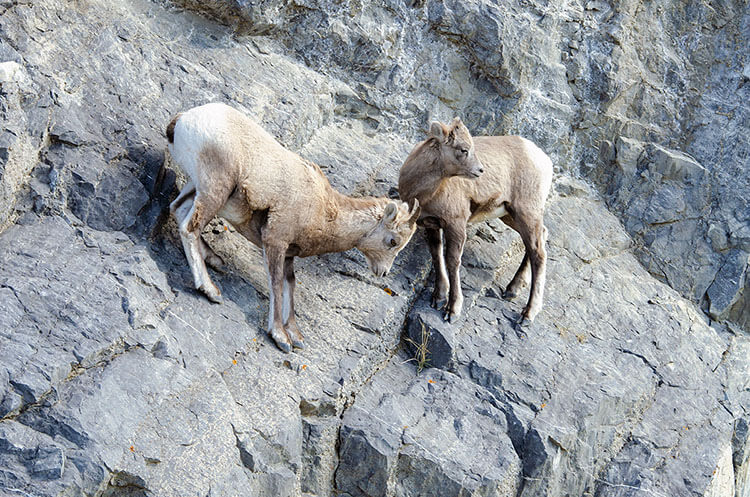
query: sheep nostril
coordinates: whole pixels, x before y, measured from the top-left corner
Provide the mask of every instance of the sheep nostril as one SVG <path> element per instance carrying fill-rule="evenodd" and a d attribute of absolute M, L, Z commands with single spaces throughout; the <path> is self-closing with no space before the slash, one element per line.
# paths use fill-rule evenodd
<path fill-rule="evenodd" d="M 484 171 L 483 168 L 479 168 L 479 172 L 481 175 Z"/>

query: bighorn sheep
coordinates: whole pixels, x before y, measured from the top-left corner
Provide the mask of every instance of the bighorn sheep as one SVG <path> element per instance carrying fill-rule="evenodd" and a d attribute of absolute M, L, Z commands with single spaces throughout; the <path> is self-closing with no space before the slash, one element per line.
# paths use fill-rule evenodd
<path fill-rule="evenodd" d="M 458 117 L 448 125 L 433 121 L 429 137 L 414 148 L 400 170 L 399 193 L 402 200 L 419 200 L 422 212 L 418 223 L 424 226 L 436 277 L 431 304 L 438 309 L 446 297 L 444 319 L 450 321 L 461 313 L 463 302 L 459 273 L 467 225 L 498 217 L 521 235 L 525 248 L 525 255 L 515 275 L 502 296 L 513 299 L 521 286 L 527 283 L 529 264 L 532 275 L 530 296 L 518 324 L 523 327 L 531 323 L 541 308 L 545 283 L 547 231 L 543 224 L 543 211 L 552 180 L 552 163 L 548 156 L 532 142 L 517 136 L 485 136 L 473 138 Z M 441 229 L 445 239 L 445 258 L 441 233 Z"/>
<path fill-rule="evenodd" d="M 177 221 L 184 250 L 194 278 L 195 286 L 214 302 L 222 302 L 221 292 L 210 279 L 204 261 L 221 261 L 201 239 L 201 231 L 210 220 L 218 215 L 226 219 L 248 240 L 262 248 L 269 280 L 269 311 L 268 332 L 280 349 L 288 353 L 293 347 L 303 347 L 303 338 L 295 320 L 293 295 L 295 283 L 293 260 L 295 256 L 302 257 L 357 248 L 364 254 L 371 270 L 380 277 L 388 272 L 396 256 L 413 236 L 420 211 L 417 200 L 410 207 L 406 203 L 385 198 L 351 198 L 335 191 L 318 166 L 286 149 L 257 124 L 240 112 L 224 104 L 215 103 L 198 107 L 176 115 L 167 127 L 168 148 L 173 159 L 190 178 L 170 208 Z"/>

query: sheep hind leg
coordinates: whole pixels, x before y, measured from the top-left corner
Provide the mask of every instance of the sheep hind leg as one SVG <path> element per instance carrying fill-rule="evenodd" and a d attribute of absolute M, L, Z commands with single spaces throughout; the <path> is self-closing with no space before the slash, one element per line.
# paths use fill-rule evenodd
<path fill-rule="evenodd" d="M 177 222 L 178 226 L 182 224 L 189 214 L 193 205 L 195 199 L 194 195 L 189 194 L 177 199 L 170 205 L 170 210 Z M 215 253 L 206 243 L 201 236 L 198 237 L 199 251 L 202 258 L 208 265 L 217 270 L 222 271 L 225 263 L 222 258 Z M 195 193 L 194 188 L 191 193 Z"/>
<path fill-rule="evenodd" d="M 512 300 L 517 297 L 520 289 L 528 284 L 530 271 L 530 266 L 528 253 L 525 253 L 522 261 L 517 271 L 511 281 L 503 292 L 502 297 L 507 300 Z"/>
<path fill-rule="evenodd" d="M 519 290 L 524 286 L 529 285 L 530 267 L 528 252 L 525 250 L 523 259 L 511 281 L 503 292 L 503 298 L 507 300 L 512 300 L 517 297 Z M 517 227 L 510 216 L 504 216 L 501 220 L 515 231 L 518 231 Z"/>
<path fill-rule="evenodd" d="M 446 269 L 444 254 L 444 250 L 440 228 L 431 228 L 427 227 L 425 233 L 433 263 L 433 269 L 435 273 L 435 282 L 433 291 L 431 297 L 431 306 L 436 309 L 441 308 L 447 300 L 449 285 L 448 275 Z"/>
<path fill-rule="evenodd" d="M 532 276 L 530 293 L 528 302 L 522 313 L 519 326 L 524 327 L 529 325 L 535 318 L 542 307 L 546 278 L 546 265 L 547 255 L 545 246 L 548 232 L 541 219 L 521 219 L 519 223 L 519 232 L 522 236 L 531 267 L 531 272 Z"/>
<path fill-rule="evenodd" d="M 203 257 L 208 253 L 200 246 L 205 244 L 201 237 L 201 231 L 210 220 L 218 213 L 219 209 L 226 199 L 225 196 L 215 195 L 213 191 L 211 195 L 204 195 L 199 192 L 192 200 L 192 206 L 180 223 L 180 234 L 185 252 L 193 274 L 195 286 L 208 297 L 211 302 L 222 303 L 223 299 L 220 289 L 213 283 L 209 275 Z M 184 206 L 180 206 L 177 210 L 181 210 Z"/>
<path fill-rule="evenodd" d="M 220 272 L 223 272 L 225 264 L 223 258 L 216 253 L 205 241 L 202 237 L 199 237 L 199 246 L 202 257 L 207 264 L 214 269 Z"/>
<path fill-rule="evenodd" d="M 173 202 L 170 203 L 170 211 L 172 215 L 178 218 L 178 210 L 190 196 L 191 204 L 194 197 L 196 191 L 195 187 L 192 181 L 188 181 Z M 178 219 L 178 224 L 182 223 Z"/>
<path fill-rule="evenodd" d="M 294 292 L 296 282 L 293 265 L 294 257 L 287 257 L 284 262 L 284 277 L 283 300 L 282 311 L 285 328 L 293 346 L 300 349 L 304 348 L 304 338 L 296 322 L 296 318 L 294 308 Z"/>
<path fill-rule="evenodd" d="M 200 235 L 192 232 L 188 230 L 188 225 L 195 212 L 195 197 L 190 197 L 183 200 L 179 206 L 173 210 L 179 226 L 179 232 L 185 255 L 193 277 L 195 287 L 205 293 L 211 301 L 221 303 L 220 293 L 218 289 L 212 294 L 205 291 L 206 286 L 205 282 L 210 280 L 205 269 L 203 258 L 200 248 Z"/>

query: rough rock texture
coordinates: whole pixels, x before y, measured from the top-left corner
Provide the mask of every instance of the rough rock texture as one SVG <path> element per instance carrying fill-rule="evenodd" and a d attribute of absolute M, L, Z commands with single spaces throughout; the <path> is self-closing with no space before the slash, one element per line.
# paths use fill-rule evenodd
<path fill-rule="evenodd" d="M 742 401 L 734 408 L 725 396 L 728 379 L 721 374 L 726 350 L 738 342 L 716 333 L 694 307 L 685 303 L 675 291 L 649 277 L 630 252 L 628 238 L 618 229 L 617 221 L 588 195 L 580 191 L 573 196 L 553 198 L 548 210 L 549 250 L 554 269 L 548 284 L 557 290 L 531 330 L 518 334 L 511 325 L 521 306 L 498 299 L 501 285 L 511 279 L 515 268 L 511 264 L 487 279 L 486 267 L 499 258 L 512 237 L 498 223 L 481 228 L 490 236 L 474 236 L 467 249 L 466 288 L 472 296 L 473 308 L 456 327 L 441 322 L 432 332 L 445 334 L 445 328 L 453 328 L 452 373 L 484 389 L 482 394 L 502 410 L 508 427 L 506 433 L 523 464 L 523 481 L 516 495 L 633 495 L 636 488 L 645 495 L 704 495 L 705 488 L 696 488 L 697 479 L 710 480 L 725 454 L 732 451 L 731 435 L 735 409 L 742 410 Z M 426 291 L 412 312 L 429 313 Z M 598 224 L 585 223 L 588 216 L 598 216 Z M 573 226 L 581 231 L 573 235 L 564 232 Z M 588 240 L 584 247 L 571 239 Z M 494 237 L 506 243 L 489 243 Z M 679 468 L 692 467 L 690 475 Z M 734 485 L 733 474 L 727 478 Z"/>
<path fill-rule="evenodd" d="M 750 496 L 750 326 L 749 87 L 750 10 L 745 2 L 529 1 L 330 2 L 117 0 L 49 1 L 0 0 L 0 441 L 0 495 L 205 495 L 314 496 L 409 495 Z M 421 232 L 384 280 L 369 275 L 362 255 L 350 252 L 299 261 L 297 307 L 309 348 L 286 355 L 277 350 L 262 331 L 269 301 L 260 252 L 218 220 L 203 235 L 228 263 L 225 273 L 212 273 L 225 295 L 225 305 L 212 305 L 195 290 L 166 206 L 180 180 L 172 171 L 158 174 L 165 159 L 163 128 L 175 112 L 212 100 L 232 102 L 259 121 L 286 146 L 319 163 L 336 187 L 351 194 L 393 194 L 399 166 L 432 118 L 463 117 L 475 133 L 520 133 L 537 141 L 554 159 L 558 172 L 548 206 L 549 266 L 545 307 L 532 328 L 520 333 L 511 326 L 522 306 L 499 297 L 519 263 L 522 248 L 518 237 L 496 221 L 472 227 L 462 266 L 466 310 L 456 325 L 445 324 L 427 303 L 432 278 Z M 415 350 L 427 338 L 424 362 Z"/>
<path fill-rule="evenodd" d="M 533 138 L 549 152 L 561 170 L 581 172 L 595 181 L 638 244 L 639 261 L 656 277 L 703 306 L 715 319 L 732 319 L 747 328 L 746 273 L 750 251 L 750 207 L 745 192 L 750 191 L 750 137 L 750 89 L 746 57 L 750 28 L 750 11 L 744 1 L 718 3 L 657 1 L 644 5 L 637 0 L 572 2 L 552 6 L 543 2 L 431 1 L 418 8 L 399 2 L 365 8 L 356 3 L 299 2 L 224 0 L 205 2 L 179 1 L 214 15 L 243 32 L 270 34 L 310 67 L 352 81 L 353 96 L 336 96 L 348 114 L 384 130 L 424 128 L 427 118 L 461 114 L 480 134 L 516 133 Z M 631 196 L 641 197 L 638 206 L 629 205 Z"/>

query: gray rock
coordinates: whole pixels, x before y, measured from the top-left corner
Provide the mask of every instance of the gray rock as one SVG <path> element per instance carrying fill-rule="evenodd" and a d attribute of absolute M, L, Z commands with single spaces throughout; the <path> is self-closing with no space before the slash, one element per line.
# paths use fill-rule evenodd
<path fill-rule="evenodd" d="M 706 169 L 686 154 L 666 149 L 654 144 L 652 150 L 648 153 L 652 161 L 652 165 L 649 169 L 654 172 L 660 174 L 664 180 L 672 180 L 682 182 L 687 182 L 693 184 L 704 182 L 707 174 Z"/>
<path fill-rule="evenodd" d="M 715 280 L 721 286 L 729 275 L 720 272 L 721 265 L 726 264 L 728 243 L 721 235 L 725 225 L 710 221 L 711 190 L 706 170 L 693 159 L 679 152 L 651 144 L 621 138 L 618 142 L 616 175 L 605 179 L 609 202 L 615 209 L 621 210 L 625 227 L 639 242 L 639 257 L 642 263 L 653 275 L 669 284 L 684 295 L 697 301 L 711 297 L 706 293 Z M 735 281 L 735 291 L 729 299 L 736 301 L 742 297 Z M 726 320 L 730 315 L 722 310 L 721 319 Z M 726 281 L 728 289 L 732 282 Z"/>
<path fill-rule="evenodd" d="M 408 346 L 420 369 L 424 366 L 450 370 L 455 366 L 455 331 L 453 326 L 442 319 L 441 313 L 437 312 L 428 305 L 428 301 L 421 298 L 418 307 L 413 307 L 407 319 Z"/>
<path fill-rule="evenodd" d="M 621 238 L 620 252 L 610 252 L 617 238 L 607 231 L 618 229 L 616 219 L 599 215 L 596 225 L 584 222 L 595 207 L 586 194 L 552 199 L 547 222 L 550 232 L 549 256 L 556 266 L 548 284 L 557 291 L 547 295 L 546 310 L 525 336 L 513 331 L 514 305 L 490 296 L 477 298 L 467 314 L 472 317 L 455 329 L 457 363 L 451 367 L 465 380 L 474 384 L 503 411 L 507 425 L 503 427 L 521 461 L 524 483 L 518 495 L 611 495 L 623 487 L 676 495 L 721 492 L 715 488 L 726 488 L 726 471 L 734 472 L 722 462 L 734 429 L 733 416 L 720 405 L 725 398 L 721 390 L 738 392 L 728 376 L 715 376 L 723 366 L 724 339 L 699 319 L 687 327 L 673 323 L 679 314 L 698 316 L 695 309 L 681 306 L 682 299 L 667 287 L 648 278 L 628 252 L 627 236 Z M 587 261 L 576 257 L 559 233 L 573 223 L 599 256 Z M 503 263 L 498 270 L 502 279 L 513 276 L 514 263 Z M 639 339 L 640 330 L 653 330 L 650 343 Z M 709 451 L 711 464 L 706 465 L 702 455 Z M 570 302 L 565 307 L 556 303 L 558 298 Z M 470 239 L 467 247 L 484 241 Z M 427 312 L 414 307 L 412 314 Z M 679 452 L 681 462 L 671 456 Z M 693 468 L 684 474 L 686 464 Z"/>
<path fill-rule="evenodd" d="M 0 117 L 4 123 L 0 136 L 0 228 L 4 228 L 17 217 L 15 210 L 18 194 L 27 186 L 29 173 L 35 164 L 35 159 L 41 145 L 42 137 L 29 132 L 33 126 L 25 112 L 26 100 L 33 97 L 38 89 L 29 79 L 23 66 L 13 60 L 0 64 L 0 98 L 2 102 L 0 109 Z"/>
<path fill-rule="evenodd" d="M 336 476 L 336 489 L 354 496 L 395 494 L 400 495 L 515 495 L 520 485 L 520 463 L 506 434 L 505 418 L 501 411 L 473 385 L 451 374 L 438 372 L 414 377 L 412 367 L 399 362 L 391 363 L 382 374 L 378 375 L 358 397 L 356 405 L 348 410 L 343 419 L 339 444 L 340 461 Z"/>
<path fill-rule="evenodd" d="M 57 447 L 50 447 L 38 446 L 33 456 L 33 463 L 31 467 L 31 471 L 32 477 L 48 480 L 57 479 L 61 478 L 64 470 L 65 460 L 63 451 Z"/>
<path fill-rule="evenodd" d="M 74 185 L 68 201 L 72 213 L 95 229 L 121 231 L 131 227 L 136 223 L 137 215 L 148 201 L 149 197 L 142 183 L 131 174 L 122 169 L 116 169 L 108 174 L 105 166 L 95 159 L 91 160 L 91 155 L 85 154 L 80 157 L 79 167 L 72 171 L 70 181 Z"/>
<path fill-rule="evenodd" d="M 637 140 L 633 140 L 622 136 L 617 137 L 616 154 L 616 162 L 626 184 L 630 182 L 637 171 L 638 163 L 642 155 L 645 151 L 643 143 Z"/>
<path fill-rule="evenodd" d="M 713 318 L 718 319 L 726 316 L 727 312 L 743 295 L 748 285 L 746 281 L 746 275 L 750 258 L 749 254 L 739 250 L 734 250 L 726 259 L 724 264 L 719 271 L 714 282 L 708 289 L 707 294 L 710 304 L 709 313 Z"/>
<path fill-rule="evenodd" d="M 22 68 L 20 64 L 14 61 L 8 61 L 0 63 L 0 83 L 5 83 L 3 84 L 18 82 L 24 77 Z"/>

